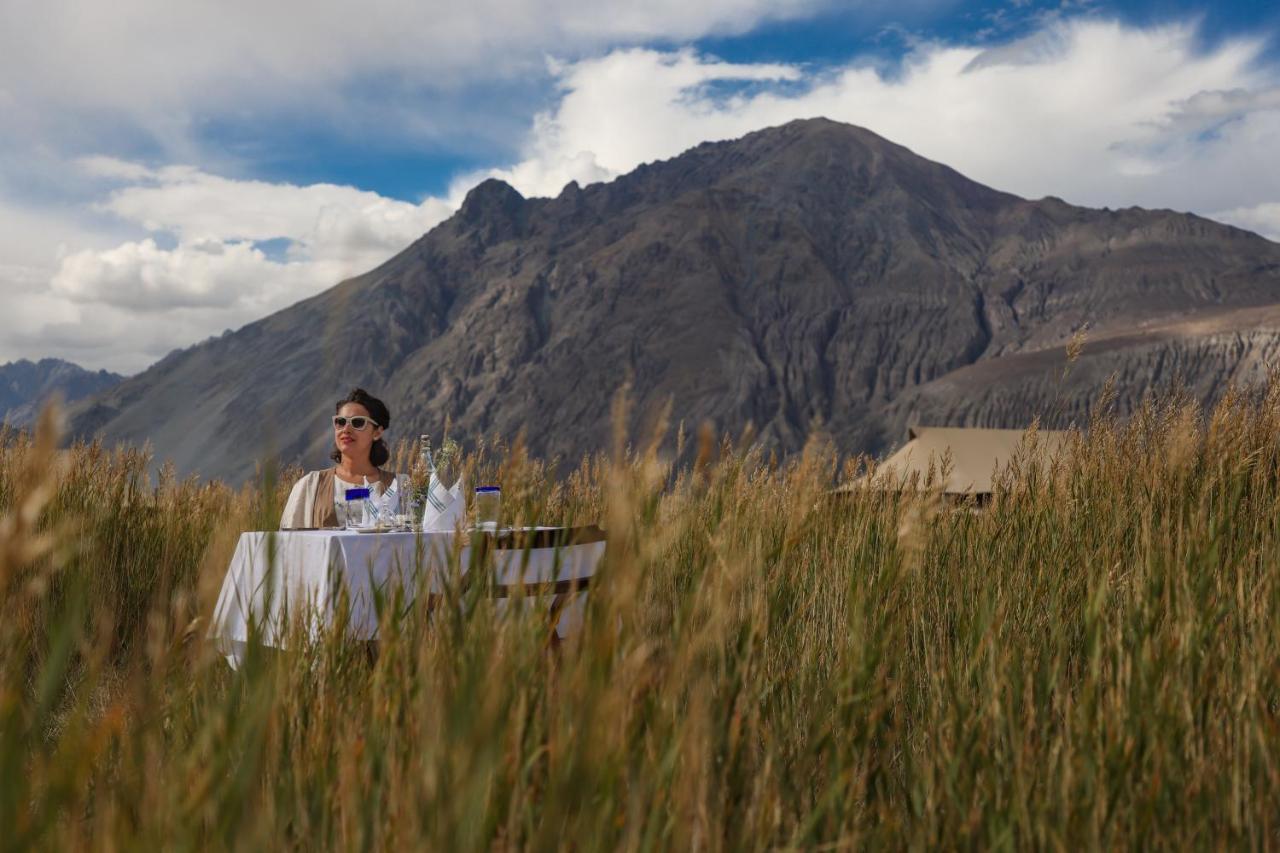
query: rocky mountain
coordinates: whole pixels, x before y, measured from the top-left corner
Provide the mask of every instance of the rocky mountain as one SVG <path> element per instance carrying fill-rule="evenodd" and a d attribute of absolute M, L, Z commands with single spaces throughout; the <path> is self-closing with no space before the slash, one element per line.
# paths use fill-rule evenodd
<path fill-rule="evenodd" d="M 1176 374 L 1211 396 L 1227 380 L 1266 362 L 1280 334 L 1280 245 L 1239 229 L 1169 210 L 1088 210 L 1051 197 L 1034 202 L 988 188 L 863 129 L 816 118 L 756 132 L 736 141 L 709 143 L 604 184 L 567 186 L 557 198 L 525 199 L 505 183 L 489 180 L 474 188 L 458 213 L 378 268 L 234 333 L 177 353 L 78 408 L 74 422 L 79 433 L 153 445 L 182 469 L 241 480 L 266 450 L 314 468 L 325 463 L 333 401 L 357 383 L 383 396 L 393 409 L 393 437 L 440 431 L 447 417 L 460 438 L 525 433 L 534 453 L 572 458 L 608 445 L 610 399 L 626 381 L 641 416 L 671 400 L 675 417 L 736 433 L 751 423 L 762 441 L 784 452 L 795 451 L 818 424 L 846 451 L 879 451 L 901 440 L 907 422 L 1020 426 L 1039 413 L 1061 420 L 1081 414 L 1113 371 L 1125 402 Z M 1066 380 L 1061 379 L 1065 343 L 1087 325 L 1090 340 Z"/>
<path fill-rule="evenodd" d="M 122 380 L 122 376 L 102 370 L 95 372 L 86 370 L 72 363 L 52 358 L 46 358 L 34 363 L 24 359 L 0 365 L 0 422 L 7 422 L 13 426 L 23 426 L 33 421 L 43 402 L 58 394 L 64 402 L 74 402 L 109 388 Z"/>

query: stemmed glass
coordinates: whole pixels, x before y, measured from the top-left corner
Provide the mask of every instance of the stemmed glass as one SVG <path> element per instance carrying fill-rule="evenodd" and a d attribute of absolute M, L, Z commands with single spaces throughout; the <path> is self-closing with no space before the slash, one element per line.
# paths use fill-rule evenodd
<path fill-rule="evenodd" d="M 396 528 L 406 530 L 412 530 L 421 522 L 422 508 L 422 499 L 411 489 L 407 489 L 401 494 L 399 510 L 396 517 Z"/>

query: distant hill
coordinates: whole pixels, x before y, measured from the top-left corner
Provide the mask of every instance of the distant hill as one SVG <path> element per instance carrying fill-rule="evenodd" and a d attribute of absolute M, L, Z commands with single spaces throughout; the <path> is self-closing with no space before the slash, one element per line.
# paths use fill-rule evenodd
<path fill-rule="evenodd" d="M 255 456 L 268 448 L 313 468 L 325 464 L 332 401 L 356 383 L 381 394 L 393 408 L 393 437 L 438 431 L 448 417 L 460 439 L 524 431 L 533 452 L 572 458 L 608 445 L 610 399 L 627 380 L 642 414 L 672 399 L 674 416 L 736 433 L 751 422 L 760 440 L 785 454 L 799 449 L 817 424 L 846 451 L 879 451 L 901 440 L 909 423 L 1021 427 L 1038 414 L 1056 423 L 1084 415 L 1108 375 L 1115 374 L 1122 408 L 1176 375 L 1207 400 L 1229 379 L 1253 377 L 1269 360 L 1280 334 L 1280 246 L 1240 229 L 1169 210 L 1093 210 L 1049 198 L 1031 201 L 991 189 L 861 128 L 816 118 L 760 131 L 735 141 L 707 143 L 604 184 L 569 186 L 555 199 L 528 199 L 493 179 L 474 188 L 457 214 L 376 269 L 228 335 L 179 352 L 77 407 L 75 430 L 133 442 L 148 440 L 181 468 L 238 480 L 250 474 Z M 1064 344 L 1087 325 L 1091 342 L 1063 381 Z"/>
<path fill-rule="evenodd" d="M 92 372 L 66 361 L 46 357 L 35 363 L 25 359 L 0 365 L 0 421 L 8 421 L 11 425 L 22 426 L 32 422 L 42 403 L 57 393 L 67 403 L 79 400 L 114 386 L 124 378 L 120 375 L 103 371 Z"/>

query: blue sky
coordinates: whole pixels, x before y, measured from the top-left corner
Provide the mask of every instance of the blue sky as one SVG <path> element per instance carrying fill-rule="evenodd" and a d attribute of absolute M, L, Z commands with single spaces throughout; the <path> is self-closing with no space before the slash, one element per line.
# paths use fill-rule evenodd
<path fill-rule="evenodd" d="M 234 6 L 125 0 L 111 6 L 55 0 L 40 5 L 0 0 L 0 251 L 0 288 L 15 320 L 0 341 L 0 360 L 51 355 L 127 372 L 139 370 L 169 351 L 258 318 L 373 266 L 452 213 L 468 187 L 488 175 L 504 178 L 528 195 L 556 194 L 565 182 L 606 180 L 695 144 L 814 114 L 860 124 L 990 185 L 1030 197 L 1054 194 L 1085 205 L 1169 207 L 1210 216 L 1280 238 L 1280 4 L 1257 2 L 1012 2 L 769 0 L 654 0 L 643 5 L 613 0 L 477 0 L 466 5 L 397 0 L 279 0 L 236 16 Z"/>
<path fill-rule="evenodd" d="M 865 12 L 838 8 L 801 20 L 787 22 L 736 37 L 704 39 L 700 43 L 705 49 L 734 61 L 772 61 L 838 63 L 865 52 L 884 54 L 890 60 L 901 55 L 909 38 L 934 39 L 972 43 L 995 43 L 1029 34 L 1049 19 L 1083 15 L 1101 16 L 1142 27 L 1175 21 L 1200 21 L 1200 33 L 1207 46 L 1225 37 L 1274 31 L 1280 21 L 1280 5 L 1259 0 L 1211 5 L 1190 0 L 1151 0 L 1125 3 L 1081 2 L 1068 3 L 1027 0 L 1021 3 L 1002 2 L 917 4 L 886 4 L 880 9 Z"/>
<path fill-rule="evenodd" d="M 975 44 L 997 44 L 1031 34 L 1049 18 L 1097 15 L 1143 28 L 1175 21 L 1195 21 L 1201 49 L 1210 49 L 1225 40 L 1243 35 L 1268 37 L 1264 58 L 1280 59 L 1280 3 L 1244 2 L 1209 4 L 1187 0 L 1118 3 L 1006 2 L 887 4 L 868 9 L 834 8 L 796 20 L 766 24 L 741 35 L 708 37 L 691 41 L 654 40 L 652 46 L 674 50 L 690 44 L 699 51 L 735 63 L 782 62 L 820 68 L 862 59 L 891 70 L 917 40 L 936 40 Z M 209 136 L 260 151 L 255 159 L 258 174 L 269 179 L 296 182 L 333 181 L 352 184 L 406 201 L 445 192 L 456 174 L 479 170 L 516 155 L 517 149 L 484 133 L 440 139 L 435 146 L 397 145 L 371 138 L 341 139 L 319 130 L 308 134 L 289 133 L 273 139 L 256 129 L 234 126 L 212 130 Z M 517 92 L 506 82 L 499 92 L 466 92 L 471 98 L 496 97 L 506 101 L 508 110 L 529 120 L 536 111 L 552 106 L 555 97 L 544 86 L 526 85 Z"/>

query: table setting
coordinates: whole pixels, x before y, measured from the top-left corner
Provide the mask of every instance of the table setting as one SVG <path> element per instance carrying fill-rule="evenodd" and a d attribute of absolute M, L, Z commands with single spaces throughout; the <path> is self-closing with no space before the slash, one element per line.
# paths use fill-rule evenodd
<path fill-rule="evenodd" d="M 306 635 L 314 639 L 340 621 L 349 639 L 376 643 L 379 625 L 378 602 L 402 591 L 405 606 L 437 606 L 453 571 L 472 581 L 480 571 L 500 613 L 517 597 L 527 606 L 546 608 L 550 638 L 558 642 L 580 630 L 588 587 L 605 553 L 606 535 L 598 526 L 500 528 L 501 489 L 495 485 L 480 486 L 474 490 L 474 519 L 467 517 L 462 477 L 445 489 L 433 464 L 420 486 L 402 485 L 398 480 L 377 496 L 367 488 L 348 489 L 346 495 L 336 497 L 341 525 L 334 528 L 243 532 L 237 542 L 214 611 L 209 637 L 233 668 L 241 665 L 251 640 L 272 648 L 285 648 L 294 620 L 301 620 Z"/>

